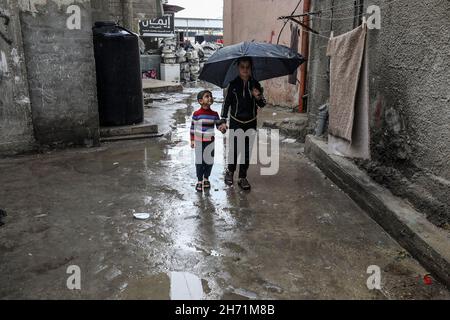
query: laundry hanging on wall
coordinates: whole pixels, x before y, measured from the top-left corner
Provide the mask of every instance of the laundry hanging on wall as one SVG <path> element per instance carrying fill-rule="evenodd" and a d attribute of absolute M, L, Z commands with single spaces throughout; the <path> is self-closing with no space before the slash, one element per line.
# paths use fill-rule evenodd
<path fill-rule="evenodd" d="M 327 50 L 327 55 L 330 56 L 330 99 L 329 122 L 329 152 L 337 155 L 354 158 L 370 159 L 370 140 L 369 117 L 369 94 L 368 63 L 366 45 L 367 29 L 367 25 L 364 24 L 359 27 L 345 34 L 330 39 Z"/>

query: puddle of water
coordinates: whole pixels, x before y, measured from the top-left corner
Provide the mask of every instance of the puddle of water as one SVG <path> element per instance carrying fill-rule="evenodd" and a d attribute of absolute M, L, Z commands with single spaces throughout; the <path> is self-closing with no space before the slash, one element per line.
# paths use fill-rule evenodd
<path fill-rule="evenodd" d="M 187 272 L 171 272 L 167 274 L 164 273 L 135 279 L 121 285 L 120 288 L 120 298 L 125 299 L 136 299 L 159 300 L 201 300 L 205 298 L 204 294 L 210 292 L 207 281 L 201 279 L 195 275 Z"/>
<path fill-rule="evenodd" d="M 169 277 L 165 274 L 159 274 L 157 275 L 143 277 L 129 281 L 126 286 L 122 284 L 121 289 L 120 298 L 133 300 L 137 299 L 156 300 L 169 300 L 170 296 L 169 287 L 170 289 L 170 282 Z"/>
<path fill-rule="evenodd" d="M 221 299 L 224 300 L 254 300 L 258 299 L 258 297 L 256 293 L 252 292 L 242 289 L 233 289 L 232 291 L 224 293 Z"/>
<path fill-rule="evenodd" d="M 170 296 L 171 300 L 199 300 L 203 299 L 204 292 L 202 283 L 201 279 L 194 275 L 189 273 L 183 272 L 172 272 L 170 275 L 170 284 L 171 282 L 170 291 Z"/>

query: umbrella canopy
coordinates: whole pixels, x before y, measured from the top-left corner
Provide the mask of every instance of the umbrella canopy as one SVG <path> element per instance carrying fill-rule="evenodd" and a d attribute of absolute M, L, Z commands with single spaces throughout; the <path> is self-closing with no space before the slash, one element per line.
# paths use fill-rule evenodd
<path fill-rule="evenodd" d="M 244 42 L 234 45 L 225 47 L 216 52 L 205 64 L 199 79 L 209 82 L 224 88 L 233 80 L 238 76 L 237 59 L 244 57 L 251 57 L 253 63 L 252 74 L 253 78 L 260 81 L 287 75 L 292 74 L 305 60 L 302 56 L 291 49 L 285 46 L 266 43 Z"/>

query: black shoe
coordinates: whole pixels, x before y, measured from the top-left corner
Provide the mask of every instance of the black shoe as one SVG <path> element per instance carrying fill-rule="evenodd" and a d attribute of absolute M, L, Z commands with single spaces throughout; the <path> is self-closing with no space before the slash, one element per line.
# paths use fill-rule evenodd
<path fill-rule="evenodd" d="M 244 190 L 250 190 L 251 188 L 251 186 L 246 178 L 240 178 L 238 181 L 238 183 L 239 187 L 243 189 Z"/>
<path fill-rule="evenodd" d="M 234 181 L 234 172 L 232 172 L 228 170 L 227 170 L 225 174 L 225 184 L 229 186 L 233 185 Z"/>
<path fill-rule="evenodd" d="M 197 183 L 195 188 L 197 192 L 202 192 L 203 190 L 203 183 L 201 182 L 199 182 Z"/>

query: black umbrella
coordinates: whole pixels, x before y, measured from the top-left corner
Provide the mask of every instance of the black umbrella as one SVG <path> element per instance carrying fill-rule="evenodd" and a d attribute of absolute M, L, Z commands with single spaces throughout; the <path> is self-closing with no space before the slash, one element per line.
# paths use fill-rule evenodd
<path fill-rule="evenodd" d="M 260 81 L 287 75 L 292 74 L 305 60 L 302 56 L 291 49 L 285 46 L 266 43 L 244 42 L 238 44 L 224 47 L 215 53 L 205 64 L 199 79 L 209 82 L 224 88 L 233 80 L 238 76 L 238 70 L 236 62 L 239 58 L 246 57 L 252 58 L 253 65 L 252 72 L 253 78 Z"/>

